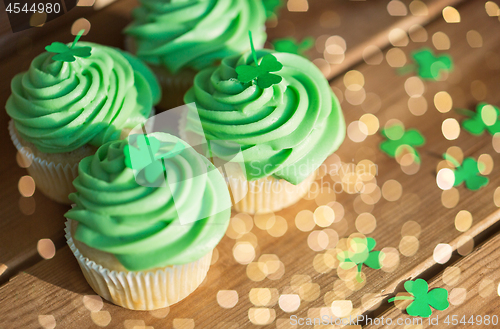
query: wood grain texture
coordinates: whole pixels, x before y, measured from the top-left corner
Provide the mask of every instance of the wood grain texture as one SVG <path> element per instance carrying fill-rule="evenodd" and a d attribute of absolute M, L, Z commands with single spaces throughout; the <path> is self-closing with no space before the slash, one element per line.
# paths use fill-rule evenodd
<path fill-rule="evenodd" d="M 61 229 L 62 221 L 52 219 L 59 218 L 68 208 L 50 201 L 38 192 L 34 195 L 35 211 L 33 215 L 23 215 L 18 204 L 21 197 L 17 192 L 17 182 L 26 172 L 15 164 L 15 149 L 12 145 L 6 129 L 2 129 L 1 136 L 5 142 L 3 146 L 5 158 L 1 165 L 3 170 L 0 174 L 5 187 L 1 192 L 5 196 L 0 202 L 3 220 L 0 226 L 0 244 L 0 264 L 4 264 L 9 269 L 0 273 L 0 285 L 19 269 L 32 264 L 40 259 L 35 246 L 40 238 L 51 238 L 57 247 L 63 245 L 64 241 Z M 14 75 L 27 69 L 32 59 L 38 54 L 44 51 L 44 47 L 54 41 L 70 42 L 72 38 L 70 31 L 71 25 L 76 18 L 82 16 L 88 19 L 91 24 L 91 29 L 85 40 L 122 48 L 123 42 L 122 30 L 130 21 L 130 10 L 137 5 L 136 0 L 120 0 L 97 12 L 88 7 L 77 7 L 68 14 L 48 23 L 43 27 L 16 33 L 9 32 L 0 37 L 0 69 L 4 78 L 0 82 L 0 104 L 4 104 L 10 94 L 10 82 Z M 311 0 L 308 12 L 289 12 L 286 7 L 281 9 L 279 24 L 274 28 L 268 28 L 269 40 L 291 35 L 300 39 L 306 36 L 318 37 L 325 34 L 340 35 L 344 38 L 348 46 L 346 54 L 350 54 L 350 48 L 369 40 L 375 34 L 387 30 L 388 26 L 396 26 L 402 17 L 389 15 L 384 1 L 367 2 L 345 1 L 331 1 L 326 4 Z M 339 18 L 340 25 L 328 28 L 323 27 L 319 18 L 325 12 L 335 13 Z M 408 12 L 408 18 L 429 20 L 435 10 L 430 10 L 428 16 L 413 16 Z M 3 110 L 0 114 L 1 127 L 7 127 L 8 117 Z M 433 8 L 449 2 L 429 2 L 429 8 Z M 308 53 L 312 58 L 322 55 L 314 49 Z M 20 235 L 26 236 L 23 240 L 17 241 Z M 403 1 L 408 8 L 409 1 Z"/>
<path fill-rule="evenodd" d="M 390 25 L 383 28 L 377 28 L 373 29 L 373 25 L 369 23 L 366 25 L 362 24 L 372 36 L 366 40 L 360 40 L 354 43 L 354 47 L 347 52 L 344 61 L 339 64 L 335 64 L 331 65 L 328 77 L 334 77 L 344 72 L 362 60 L 368 47 L 376 47 L 379 49 L 383 49 L 391 45 L 389 38 L 389 34 L 395 29 L 401 29 L 407 32 L 413 27 L 418 26 L 424 26 L 441 15 L 443 8 L 450 6 L 455 6 L 460 4 L 464 0 L 441 0 L 439 1 L 426 1 L 428 14 L 424 15 L 409 15 L 399 20 Z M 360 17 L 365 17 L 373 14 L 370 12 L 365 15 Z"/>
<path fill-rule="evenodd" d="M 327 76 L 331 78 L 358 62 L 362 57 L 363 50 L 371 44 L 383 49 L 390 43 L 387 36 L 392 29 L 398 27 L 406 30 L 414 24 L 424 25 L 438 16 L 444 6 L 457 4 L 463 0 L 451 0 L 423 1 L 427 6 L 427 15 L 413 15 L 408 7 L 412 0 L 402 0 L 401 2 L 406 9 L 406 14 L 402 16 L 391 16 L 388 11 L 386 1 L 354 1 L 332 0 L 327 2 L 315 1 L 310 1 L 306 12 L 290 12 L 287 7 L 288 2 L 284 1 L 285 5 L 279 12 L 279 20 L 272 22 L 268 25 L 269 41 L 279 38 L 294 37 L 300 41 L 305 37 L 311 36 L 316 39 L 321 36 L 330 35 L 339 35 L 345 40 L 347 47 L 345 59 L 340 65 L 333 65 Z M 24 50 L 33 44 L 45 39 L 53 41 L 53 37 L 57 30 L 64 30 L 80 17 L 88 18 L 98 13 L 91 7 L 76 7 L 66 14 L 46 24 L 41 28 L 35 28 L 15 33 L 10 30 L 6 13 L 0 6 L 0 60 Z M 120 4 L 112 9 L 115 10 L 118 6 L 129 10 L 137 6 L 137 0 L 119 0 Z M 314 48 L 307 53 L 312 59 L 320 58 L 324 55 Z M 111 39 L 118 36 L 111 37 L 107 31 L 98 31 Z"/>
<path fill-rule="evenodd" d="M 8 18 L 4 2 L 2 2 L 4 1 L 0 2 L 0 36 L 8 33 L 11 32 L 11 28 L 10 27 Z"/>
<path fill-rule="evenodd" d="M 377 113 L 382 127 L 387 120 L 397 118 L 407 126 L 419 129 L 427 139 L 427 144 L 422 149 L 422 167 L 417 174 L 405 178 L 394 171 L 389 175 L 403 185 L 403 195 L 408 192 L 416 194 L 419 198 L 419 208 L 412 214 L 411 208 L 414 204 L 402 202 L 392 207 L 378 203 L 372 213 L 377 219 L 382 219 L 373 235 L 381 246 L 389 246 L 397 248 L 400 229 L 403 222 L 410 219 L 419 223 L 422 229 L 419 240 L 420 246 L 417 255 L 410 257 L 401 256 L 401 266 L 393 273 L 380 275 L 381 282 L 369 282 L 360 292 L 356 292 L 348 299 L 359 300 L 362 294 L 369 292 L 379 296 L 363 304 L 353 315 L 361 314 L 374 307 L 407 278 L 414 277 L 432 269 L 437 265 L 433 257 L 433 251 L 438 243 L 447 243 L 455 250 L 459 241 L 479 235 L 499 221 L 500 214 L 492 203 L 493 193 L 498 184 L 493 176 L 491 184 L 478 194 L 459 186 L 460 200 L 457 206 L 450 210 L 442 206 L 438 189 L 435 182 L 436 168 L 440 156 L 451 146 L 460 146 L 466 157 L 471 156 L 475 158 L 484 153 L 490 153 L 497 162 L 498 157 L 491 147 L 491 137 L 474 138 L 463 130 L 457 140 L 447 141 L 441 133 L 441 125 L 444 119 L 453 117 L 459 120 L 463 118 L 452 111 L 444 114 L 439 113 L 433 105 L 433 96 L 440 91 L 447 91 L 453 99 L 453 108 L 467 108 L 474 109 L 478 101 L 471 94 L 471 83 L 475 80 L 482 81 L 491 86 L 484 100 L 494 104 L 498 101 L 494 95 L 497 89 L 495 73 L 485 65 L 485 55 L 490 50 L 496 49 L 498 41 L 493 41 L 493 31 L 499 28 L 496 19 L 492 20 L 484 13 L 483 3 L 471 2 L 458 7 L 461 17 L 461 23 L 455 25 L 446 23 L 441 19 L 427 27 L 429 39 L 426 43 L 418 44 L 414 43 L 405 48 L 405 54 L 424 45 L 432 48 L 431 37 L 438 31 L 444 32 L 451 41 L 450 53 L 455 61 L 456 69 L 445 82 L 425 83 L 425 95 L 429 110 L 422 116 L 416 117 L 408 116 L 408 98 L 404 91 L 404 78 L 391 76 L 382 68 L 385 64 L 369 67 L 364 65 L 357 68 L 365 76 L 365 88 L 382 98 L 382 113 Z M 473 215 L 474 223 L 471 229 L 461 234 L 454 228 L 454 217 L 461 210 L 469 210 Z M 484 41 L 484 49 L 471 49 L 465 40 L 466 33 L 472 29 L 479 31 Z M 380 177 L 385 172 L 391 170 L 391 166 L 382 164 L 377 161 Z M 339 82 L 333 85 L 344 91 L 345 87 Z M 435 166 L 424 168 L 429 161 Z M 344 111 L 349 111 L 350 107 L 344 107 Z M 478 55 L 483 60 L 473 58 Z M 363 113 L 358 110 L 358 116 Z"/>
<path fill-rule="evenodd" d="M 445 288 L 449 294 L 450 307 L 444 311 L 434 311 L 430 319 L 423 319 L 421 328 L 437 327 L 431 323 L 439 323 L 440 327 L 452 328 L 477 327 L 495 327 L 492 323 L 485 325 L 484 320 L 486 315 L 499 317 L 500 301 L 497 291 L 500 278 L 500 252 L 500 236 L 497 235 L 466 257 L 455 263 L 450 265 L 446 270 L 429 282 L 429 290 L 435 288 Z M 394 325 L 377 325 L 373 321 L 364 328 L 404 328 L 404 324 L 419 318 L 409 316 L 403 310 L 393 307 L 378 318 L 381 324 L 381 317 L 392 319 Z M 473 323 L 469 323 L 469 321 L 473 315 Z M 453 326 L 455 318 L 457 322 Z M 465 324 L 459 322 L 465 320 Z M 448 319 L 449 323 L 444 323 Z"/>
<path fill-rule="evenodd" d="M 68 28 L 77 19 L 81 17 L 88 17 L 94 13 L 93 7 L 76 7 L 67 13 L 43 25 L 43 27 L 36 27 L 15 33 L 11 30 L 6 12 L 0 6 L 0 60 L 3 60 L 9 56 L 14 54 L 23 52 L 38 40 L 51 35 L 58 30 Z"/>
<path fill-rule="evenodd" d="M 324 71 L 327 78 L 331 79 L 363 60 L 363 53 L 367 47 L 372 46 L 383 49 L 390 45 L 388 35 L 393 29 L 398 28 L 406 31 L 414 25 L 425 25 L 440 15 L 443 8 L 459 4 L 463 0 L 448 0 L 426 1 L 421 2 L 426 9 L 426 13 L 418 12 L 413 13 L 410 9 L 410 0 L 398 1 L 407 12 L 399 16 L 391 16 L 387 8 L 389 3 L 385 1 L 348 1 L 336 0 L 332 1 L 309 1 L 308 12 L 291 12 L 283 8 L 280 12 L 278 23 L 276 27 L 268 28 L 269 37 L 271 41 L 276 38 L 294 37 L 299 41 L 306 37 L 311 36 L 315 38 L 333 36 L 339 36 L 345 41 L 346 49 L 344 60 L 336 60 L 328 69 Z M 324 59 L 323 50 L 319 51 L 317 46 L 306 53 L 312 59 Z M 290 3 L 301 3 L 301 1 L 290 1 Z"/>

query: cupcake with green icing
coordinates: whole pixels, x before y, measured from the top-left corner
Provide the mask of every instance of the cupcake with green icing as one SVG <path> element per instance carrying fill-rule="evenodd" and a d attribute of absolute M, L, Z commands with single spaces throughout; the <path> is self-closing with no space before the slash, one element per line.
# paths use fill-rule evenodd
<path fill-rule="evenodd" d="M 341 144 L 345 135 L 345 123 L 339 103 L 321 72 L 313 63 L 299 55 L 262 50 L 225 58 L 218 67 L 205 69 L 196 75 L 193 86 L 185 96 L 185 103 L 191 106 L 181 125 L 184 137 L 194 145 L 208 142 L 210 155 L 237 165 L 240 169 L 238 175 L 234 170 L 226 176 L 237 211 L 251 213 L 276 211 L 295 203 L 308 191 L 315 178 L 315 171 Z"/>
<path fill-rule="evenodd" d="M 83 32 L 82 30 L 72 44 L 54 43 L 46 47 L 47 52 L 40 54 L 32 61 L 28 70 L 15 76 L 11 83 L 11 94 L 6 103 L 6 111 L 12 119 L 9 125 L 10 135 L 19 152 L 30 161 L 28 171 L 35 181 L 38 189 L 52 199 L 64 203 L 70 203 L 68 196 L 74 189 L 71 183 L 77 174 L 77 167 L 80 160 L 89 155 L 93 154 L 98 147 L 109 141 L 121 139 L 122 130 L 133 127 L 145 121 L 152 115 L 153 107 L 161 99 L 161 91 L 154 75 L 144 63 L 135 57 L 117 49 L 87 42 L 77 42 Z"/>
<path fill-rule="evenodd" d="M 69 219 L 66 226 L 67 241 L 91 287 L 102 297 L 122 307 L 137 310 L 150 310 L 167 307 L 181 300 L 191 293 L 202 283 L 210 266 L 212 251 L 224 235 L 229 222 L 231 203 L 225 181 L 217 169 L 205 158 L 180 139 L 166 133 L 154 133 L 146 135 L 130 135 L 126 140 L 110 142 L 100 147 L 94 155 L 83 159 L 79 164 L 78 175 L 74 182 L 77 192 L 69 195 L 75 206 L 64 215 Z"/>
<path fill-rule="evenodd" d="M 247 31 L 253 30 L 255 46 L 259 48 L 263 46 L 267 37 L 265 32 L 266 10 L 262 0 L 174 0 L 170 1 L 158 0 L 140 0 L 140 6 L 132 12 L 133 23 L 124 30 L 127 35 L 126 48 L 149 64 L 158 77 L 163 90 L 162 108 L 167 109 L 183 104 L 183 96 L 192 84 L 193 77 L 199 71 L 219 62 L 222 58 L 249 50 L 249 45 L 247 41 Z"/>

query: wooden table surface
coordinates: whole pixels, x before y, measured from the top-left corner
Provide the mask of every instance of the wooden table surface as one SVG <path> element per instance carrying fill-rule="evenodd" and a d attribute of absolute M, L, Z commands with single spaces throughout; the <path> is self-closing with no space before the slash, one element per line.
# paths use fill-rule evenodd
<path fill-rule="evenodd" d="M 301 328 L 290 324 L 290 316 L 305 317 L 364 315 L 373 318 L 414 319 L 386 301 L 403 290 L 402 283 L 408 279 L 425 278 L 431 286 L 449 290 L 451 307 L 432 314 L 444 320 L 447 316 L 493 315 L 500 310 L 498 265 L 500 255 L 498 233 L 500 217 L 500 178 L 495 175 L 500 159 L 500 143 L 487 134 L 476 137 L 463 130 L 443 130 L 443 122 L 461 122 L 464 117 L 456 112 L 457 108 L 474 109 L 480 101 L 500 105 L 500 25 L 494 2 L 438 0 L 434 1 L 328 1 L 310 0 L 307 12 L 291 12 L 287 9 L 304 9 L 304 1 L 290 0 L 279 13 L 278 23 L 271 21 L 268 31 L 270 40 L 291 35 L 299 39 L 310 35 L 318 41 L 308 54 L 322 69 L 340 100 L 348 127 L 348 135 L 339 150 L 326 161 L 317 183 L 322 188 L 288 209 L 266 216 L 240 216 L 233 219 L 228 232 L 219 245 L 206 281 L 189 297 L 168 309 L 151 312 L 130 311 L 98 299 L 86 282 L 63 237 L 64 212 L 69 208 L 50 201 L 38 191 L 28 198 L 20 194 L 18 182 L 26 173 L 18 161 L 7 131 L 8 115 L 0 113 L 2 148 L 0 203 L 0 328 L 231 328 Z M 0 103 L 4 104 L 10 93 L 10 79 L 27 68 L 32 58 L 53 41 L 71 41 L 70 26 L 82 14 L 92 25 L 86 40 L 120 47 L 123 41 L 121 30 L 130 20 L 130 9 L 137 3 L 133 0 L 120 0 L 102 9 L 79 8 L 42 28 L 0 36 L 0 73 Z M 442 156 L 451 146 L 454 154 L 487 160 L 490 184 L 478 191 L 470 191 L 462 185 L 445 192 L 436 185 L 436 172 L 443 167 Z M 372 237 L 386 254 L 382 269 L 363 268 L 363 283 L 355 283 L 350 272 L 337 268 L 336 252 L 344 246 L 348 237 L 356 233 Z M 398 119 L 408 128 L 416 128 L 426 137 L 426 144 L 418 149 L 421 156 L 421 165 L 403 166 L 379 150 L 381 127 Z M 421 81 L 412 72 L 401 76 L 397 67 L 410 63 L 410 52 L 426 46 L 438 53 L 449 53 L 454 60 L 455 70 L 441 81 Z M 330 44 L 346 45 L 343 56 L 324 58 L 324 46 L 330 36 Z M 326 206 L 332 208 L 335 215 L 334 223 L 322 223 L 318 218 Z M 460 23 L 450 23 L 450 10 L 441 12 L 447 5 L 458 9 Z M 254 246 L 255 258 L 242 253 L 237 246 L 244 243 Z M 369 123 L 369 136 L 364 135 L 357 129 L 359 120 Z M 376 167 L 376 175 L 357 175 L 366 165 Z M 49 259 L 41 258 L 49 253 L 53 243 L 56 255 Z M 0 13 L 0 34 L 6 22 Z M 444 136 L 458 135 L 451 141 Z M 314 212 L 320 226 L 314 223 Z"/>

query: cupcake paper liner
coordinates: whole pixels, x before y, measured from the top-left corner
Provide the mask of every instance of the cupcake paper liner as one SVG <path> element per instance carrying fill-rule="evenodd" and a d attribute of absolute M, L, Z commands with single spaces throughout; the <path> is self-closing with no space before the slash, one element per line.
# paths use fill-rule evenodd
<path fill-rule="evenodd" d="M 76 191 L 72 183 L 78 174 L 78 161 L 75 163 L 60 163 L 48 162 L 47 160 L 37 156 L 27 147 L 25 147 L 19 139 L 15 130 L 13 120 L 11 120 L 8 127 L 11 139 L 15 147 L 23 156 L 29 160 L 31 164 L 27 169 L 28 173 L 34 180 L 37 188 L 44 194 L 51 199 L 63 204 L 72 204 L 68 197 L 69 194 Z M 84 156 L 92 155 L 90 153 Z"/>
<path fill-rule="evenodd" d="M 77 158 L 69 159 L 65 162 L 57 162 L 50 161 L 34 154 L 29 147 L 26 147 L 18 136 L 16 132 L 13 120 L 10 120 L 8 127 L 9 133 L 12 141 L 17 150 L 31 163 L 27 170 L 30 176 L 34 179 L 36 186 L 44 195 L 57 202 L 65 204 L 72 204 L 67 195 L 76 191 L 72 183 L 74 179 L 78 176 L 78 164 L 84 158 L 95 153 L 89 149 L 88 152 L 81 152 Z M 148 127 L 154 125 L 154 116 L 156 112 L 154 107 L 151 112 L 150 119 L 147 124 Z"/>
<path fill-rule="evenodd" d="M 198 260 L 187 264 L 169 266 L 162 269 L 157 269 L 149 271 L 125 272 L 110 271 L 93 261 L 83 256 L 75 245 L 71 233 L 71 220 L 67 220 L 65 229 L 67 242 L 77 261 L 88 283 L 96 293 L 105 299 L 117 305 L 134 310 L 153 310 L 170 306 L 180 301 L 190 294 L 203 282 L 210 267 L 212 251 Z"/>
<path fill-rule="evenodd" d="M 231 194 L 232 200 L 234 200 L 234 210 L 250 214 L 272 212 L 276 212 L 292 205 L 299 201 L 309 190 L 314 181 L 316 176 L 315 170 L 310 176 L 300 183 L 296 185 L 291 184 L 285 180 L 268 177 L 253 181 L 248 181 L 241 178 L 237 178 L 225 177 Z"/>

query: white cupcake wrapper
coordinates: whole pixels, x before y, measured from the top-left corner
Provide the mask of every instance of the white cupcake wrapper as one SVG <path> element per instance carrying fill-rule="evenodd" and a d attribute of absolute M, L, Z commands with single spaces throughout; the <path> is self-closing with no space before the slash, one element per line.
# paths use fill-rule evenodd
<path fill-rule="evenodd" d="M 8 126 L 9 133 L 12 141 L 17 150 L 31 163 L 27 170 L 30 176 L 34 179 L 37 188 L 49 198 L 57 202 L 65 204 L 72 204 L 67 195 L 76 191 L 72 183 L 74 179 L 78 176 L 78 165 L 79 161 L 73 164 L 64 162 L 60 163 L 50 162 L 37 156 L 28 148 L 23 146 L 15 131 L 14 121 L 10 119 Z M 154 116 L 157 112 L 153 107 L 149 118 L 146 124 L 147 128 L 151 127 L 151 131 L 154 124 Z M 92 154 L 85 154 L 86 157 Z"/>
<path fill-rule="evenodd" d="M 9 123 L 8 127 L 11 139 L 16 148 L 24 157 L 28 159 L 31 164 L 27 169 L 28 173 L 32 176 L 36 184 L 36 187 L 44 193 L 48 197 L 60 203 L 70 204 L 72 202 L 67 198 L 70 193 L 75 192 L 75 188 L 72 184 L 73 180 L 78 176 L 78 164 L 60 163 L 49 162 L 46 160 L 36 156 L 27 148 L 22 145 L 18 138 L 14 128 L 14 123 L 12 119 Z"/>
<path fill-rule="evenodd" d="M 276 179 L 272 177 L 268 177 L 253 181 L 248 181 L 241 178 L 237 178 L 225 177 L 227 183 L 234 203 L 234 209 L 237 211 L 252 214 L 258 213 L 275 212 L 281 210 L 294 204 L 300 200 L 309 190 L 314 181 L 317 173 L 315 171 L 301 183 L 294 185 L 282 179 Z"/>
<path fill-rule="evenodd" d="M 126 272 L 111 271 L 83 256 L 75 245 L 71 233 L 71 220 L 67 220 L 65 230 L 67 243 L 76 258 L 87 281 L 94 291 L 103 298 L 117 305 L 134 310 L 153 310 L 170 306 L 180 301 L 190 294 L 203 282 L 210 267 L 212 251 L 198 260 L 187 264 L 169 266 L 165 268 L 150 271 Z"/>

